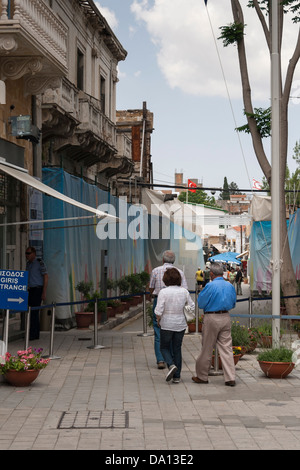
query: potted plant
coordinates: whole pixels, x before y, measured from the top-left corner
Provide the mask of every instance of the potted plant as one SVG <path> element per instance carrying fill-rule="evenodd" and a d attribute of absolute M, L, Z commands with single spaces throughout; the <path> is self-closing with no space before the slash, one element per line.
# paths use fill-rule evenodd
<path fill-rule="evenodd" d="M 95 302 L 97 299 L 98 322 L 101 318 L 101 313 L 106 312 L 107 306 L 106 302 L 98 300 L 102 297 L 99 292 L 93 290 L 93 281 L 81 281 L 76 285 L 76 289 L 81 293 L 84 301 L 86 301 L 87 306 L 81 311 L 75 313 L 77 325 L 77 328 L 82 329 L 90 328 L 88 327 L 92 322 L 94 318 L 95 313 Z"/>
<path fill-rule="evenodd" d="M 295 365 L 292 360 L 293 351 L 289 349 L 283 348 L 276 348 L 263 351 L 258 355 L 257 359 L 262 370 L 267 377 L 274 378 L 285 378 L 293 369 Z"/>
<path fill-rule="evenodd" d="M 194 333 L 196 330 L 196 318 L 193 318 L 193 319 L 187 322 L 188 323 L 188 327 L 189 333 Z M 202 315 L 200 315 L 198 321 L 198 332 L 201 332 L 202 330 L 202 325 L 204 316 Z"/>
<path fill-rule="evenodd" d="M 129 284 L 129 294 L 132 294 L 133 296 L 130 300 L 131 305 L 136 305 L 142 300 L 141 295 L 137 296 L 134 294 L 141 294 L 143 288 L 140 275 L 138 273 L 134 273 L 127 276 L 126 277 L 127 280 Z"/>
<path fill-rule="evenodd" d="M 150 279 L 150 275 L 147 271 L 143 271 L 140 273 L 140 277 L 142 286 L 142 291 L 145 292 L 147 291 L 147 288 L 149 284 Z M 151 295 L 149 292 L 146 296 L 146 299 L 149 300 L 151 299 Z"/>
<path fill-rule="evenodd" d="M 257 341 L 260 347 L 267 348 L 271 348 L 272 346 L 272 323 L 267 321 L 260 324 L 254 328 L 252 328 L 252 332 L 256 334 L 257 336 Z M 280 334 L 282 334 L 282 330 L 281 329 Z"/>
<path fill-rule="evenodd" d="M 122 276 L 117 282 L 118 287 L 122 298 L 122 296 L 124 297 L 128 296 L 129 291 L 130 287 L 130 284 L 127 276 Z M 121 302 L 125 304 L 126 309 L 129 309 L 130 307 L 130 303 L 125 297 Z"/>
<path fill-rule="evenodd" d="M 3 357 L 0 363 L 0 373 L 4 375 L 5 380 L 12 385 L 17 387 L 30 385 L 37 377 L 41 369 L 45 368 L 51 359 L 43 359 L 41 356 L 42 348 L 37 349 L 30 347 L 26 350 L 22 350 L 18 351 L 16 356 L 12 356 L 8 351 Z"/>
<path fill-rule="evenodd" d="M 116 299 L 112 299 L 107 301 L 107 309 L 108 317 L 113 317 L 118 313 L 122 313 L 124 309 L 124 307 L 120 301 Z"/>
<path fill-rule="evenodd" d="M 242 357 L 242 348 L 239 346 L 234 346 L 232 347 L 233 353 L 234 364 L 236 365 L 241 357 Z M 222 369 L 222 364 L 220 356 L 218 356 L 218 361 L 219 359 L 218 365 L 219 363 L 219 369 Z M 212 367 L 214 367 L 214 363 L 215 357 L 214 351 L 213 350 L 212 361 Z"/>
<path fill-rule="evenodd" d="M 241 355 L 245 354 L 250 345 L 250 337 L 248 328 L 242 325 L 241 325 L 239 321 L 233 321 L 231 325 L 232 346 L 236 347 L 240 347 L 241 349 Z"/>

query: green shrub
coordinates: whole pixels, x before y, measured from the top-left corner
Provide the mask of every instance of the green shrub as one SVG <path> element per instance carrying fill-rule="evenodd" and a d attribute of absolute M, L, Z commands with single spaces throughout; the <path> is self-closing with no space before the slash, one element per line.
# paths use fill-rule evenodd
<path fill-rule="evenodd" d="M 258 358 L 257 356 L 258 361 L 279 362 L 291 362 L 292 360 L 293 351 L 289 349 L 283 348 L 277 348 L 273 349 L 270 349 L 259 353 Z"/>

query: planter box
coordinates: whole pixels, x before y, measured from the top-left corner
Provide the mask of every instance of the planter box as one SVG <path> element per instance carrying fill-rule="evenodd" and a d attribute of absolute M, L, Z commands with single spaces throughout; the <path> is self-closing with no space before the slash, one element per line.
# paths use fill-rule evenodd
<path fill-rule="evenodd" d="M 258 361 L 262 371 L 264 372 L 267 377 L 272 378 L 285 378 L 294 368 L 295 364 L 291 362 L 274 362 L 262 361 Z"/>
<path fill-rule="evenodd" d="M 88 329 L 90 325 L 93 321 L 94 317 L 94 312 L 77 312 L 76 314 L 75 312 L 77 327 L 79 329 Z"/>
<path fill-rule="evenodd" d="M 196 323 L 189 323 L 188 326 L 189 333 L 193 333 L 196 332 Z M 202 323 L 198 323 L 198 332 L 202 332 Z"/>

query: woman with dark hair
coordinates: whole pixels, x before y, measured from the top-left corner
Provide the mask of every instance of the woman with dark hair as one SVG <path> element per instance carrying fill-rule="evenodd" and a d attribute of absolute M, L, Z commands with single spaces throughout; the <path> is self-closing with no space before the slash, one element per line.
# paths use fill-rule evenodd
<path fill-rule="evenodd" d="M 182 365 L 182 355 L 181 348 L 184 335 L 187 325 L 184 313 L 184 306 L 187 304 L 194 308 L 194 303 L 190 296 L 188 290 L 181 286 L 181 276 L 179 272 L 176 268 L 171 268 L 166 270 L 163 277 L 163 281 L 166 287 L 159 292 L 155 312 L 160 329 L 160 350 L 168 366 L 169 371 L 166 377 L 166 381 L 170 381 L 173 377 L 173 383 L 179 383 Z"/>

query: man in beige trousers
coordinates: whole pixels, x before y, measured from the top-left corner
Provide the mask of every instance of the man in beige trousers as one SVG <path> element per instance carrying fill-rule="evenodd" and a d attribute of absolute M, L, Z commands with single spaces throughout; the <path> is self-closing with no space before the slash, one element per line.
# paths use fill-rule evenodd
<path fill-rule="evenodd" d="M 208 375 L 211 365 L 213 350 L 217 344 L 218 350 L 222 363 L 222 368 L 224 373 L 225 385 L 230 386 L 235 386 L 235 368 L 233 356 L 231 330 L 231 323 L 229 310 L 235 307 L 236 301 L 236 293 L 232 284 L 223 279 L 223 268 L 221 264 L 213 263 L 210 269 L 210 274 L 211 280 L 200 293 L 198 297 L 198 307 L 204 310 L 204 317 L 202 329 L 202 347 L 201 352 L 196 361 L 196 376 L 191 378 L 195 383 L 204 384 L 208 384 Z"/>

